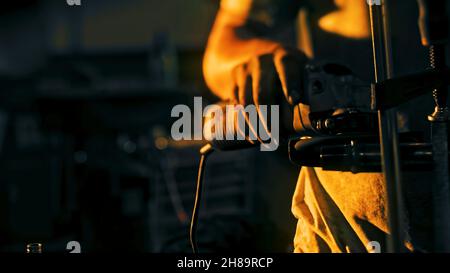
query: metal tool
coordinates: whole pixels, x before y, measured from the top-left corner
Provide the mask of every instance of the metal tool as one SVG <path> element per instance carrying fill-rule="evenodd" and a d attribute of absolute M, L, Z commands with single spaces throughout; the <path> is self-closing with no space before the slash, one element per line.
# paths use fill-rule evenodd
<path fill-rule="evenodd" d="M 386 183 L 388 206 L 388 215 L 390 234 L 387 238 L 387 248 L 388 252 L 400 252 L 402 248 L 403 242 L 402 234 L 403 230 L 403 211 L 402 190 L 399 151 L 399 145 L 397 127 L 396 109 L 378 110 L 382 166 L 384 176 Z M 375 82 L 377 83 L 392 78 L 393 74 L 390 37 L 386 5 L 385 1 L 381 0 L 379 3 L 373 2 L 369 2 L 370 10 L 370 15 L 375 75 Z"/>
<path fill-rule="evenodd" d="M 447 105 L 448 87 L 445 82 L 433 90 L 433 95 L 435 102 L 435 111 L 428 118 L 431 124 L 433 153 L 435 166 L 435 178 L 433 182 L 433 202 L 434 236 L 434 252 L 450 252 L 450 194 L 449 179 L 448 156 L 448 127 L 449 111 Z M 448 21 L 446 0 L 418 0 L 420 13 L 419 24 L 421 35 L 422 44 L 429 49 L 430 65 L 431 69 L 438 71 L 447 71 L 445 51 L 448 38 Z"/>

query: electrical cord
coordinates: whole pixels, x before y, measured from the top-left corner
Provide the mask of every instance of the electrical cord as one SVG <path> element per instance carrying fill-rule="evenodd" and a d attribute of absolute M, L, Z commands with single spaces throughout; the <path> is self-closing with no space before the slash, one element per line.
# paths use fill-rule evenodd
<path fill-rule="evenodd" d="M 214 151 L 212 144 L 207 144 L 200 149 L 200 155 L 201 155 L 198 173 L 197 181 L 195 198 L 193 210 L 191 218 L 190 229 L 190 234 L 189 232 L 190 239 L 190 243 L 194 254 L 198 254 L 198 250 L 196 234 L 198 224 L 198 220 L 200 205 L 202 194 L 203 183 L 204 175 L 204 171 L 207 157 Z"/>

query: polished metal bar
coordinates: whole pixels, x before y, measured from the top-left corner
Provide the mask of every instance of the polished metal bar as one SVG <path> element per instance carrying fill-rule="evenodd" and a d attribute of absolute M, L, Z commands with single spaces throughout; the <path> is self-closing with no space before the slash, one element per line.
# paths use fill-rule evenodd
<path fill-rule="evenodd" d="M 400 166 L 398 134 L 397 127 L 397 114 L 395 109 L 378 111 L 382 164 L 383 173 L 386 182 L 386 186 L 388 206 L 388 217 L 390 233 L 387 237 L 387 251 L 393 253 L 397 253 L 403 250 L 404 217 Z M 392 78 L 393 75 L 391 49 L 387 11 L 385 1 L 381 1 L 377 3 L 373 1 L 370 6 L 370 16 L 372 37 L 374 66 L 375 70 L 375 80 L 377 83 Z"/>

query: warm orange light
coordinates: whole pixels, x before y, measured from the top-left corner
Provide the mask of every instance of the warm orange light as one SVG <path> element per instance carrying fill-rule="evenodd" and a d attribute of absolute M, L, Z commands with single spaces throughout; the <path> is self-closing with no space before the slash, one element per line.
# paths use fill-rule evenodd
<path fill-rule="evenodd" d="M 365 39 L 370 37 L 370 29 L 368 11 L 367 5 L 365 0 L 335 0 L 335 4 L 339 7 L 339 10 L 326 15 L 319 20 L 319 24 L 320 28 L 328 32 L 336 34 L 347 38 L 358 39 Z"/>
<path fill-rule="evenodd" d="M 250 11 L 252 4 L 253 0 L 222 0 L 221 3 L 221 9 L 226 11 L 234 15 L 247 16 Z"/>

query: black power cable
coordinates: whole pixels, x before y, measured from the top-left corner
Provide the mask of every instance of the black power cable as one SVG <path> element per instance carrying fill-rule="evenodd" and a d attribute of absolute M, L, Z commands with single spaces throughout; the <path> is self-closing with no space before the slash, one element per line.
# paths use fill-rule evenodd
<path fill-rule="evenodd" d="M 204 169 L 208 155 L 212 153 L 214 149 L 211 144 L 207 144 L 200 149 L 200 155 L 201 155 L 198 173 L 197 181 L 195 198 L 193 210 L 191 219 L 190 228 L 190 243 L 194 254 L 198 254 L 198 250 L 196 234 L 198 224 L 198 220 L 200 205 L 202 194 L 203 183 L 204 175 Z"/>

